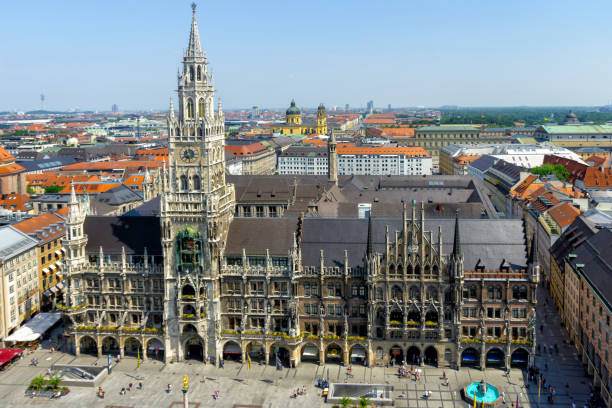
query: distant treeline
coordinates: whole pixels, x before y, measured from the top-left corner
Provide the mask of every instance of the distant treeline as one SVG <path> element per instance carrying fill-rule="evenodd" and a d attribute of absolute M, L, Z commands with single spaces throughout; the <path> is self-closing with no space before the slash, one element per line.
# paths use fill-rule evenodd
<path fill-rule="evenodd" d="M 485 124 L 496 127 L 513 127 L 517 123 L 521 123 L 526 126 L 553 123 L 559 123 L 563 122 L 570 109 L 568 108 L 465 108 L 461 109 L 441 110 L 442 115 L 441 124 Z M 612 121 L 612 112 L 600 112 L 593 108 L 581 108 L 577 107 L 571 109 L 576 115 L 579 121 L 584 122 L 592 122 L 596 124 L 602 124 L 608 121 Z"/>

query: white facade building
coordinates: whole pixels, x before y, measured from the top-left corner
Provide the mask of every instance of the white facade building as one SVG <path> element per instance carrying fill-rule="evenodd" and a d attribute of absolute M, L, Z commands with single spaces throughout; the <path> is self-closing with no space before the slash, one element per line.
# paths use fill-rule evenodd
<path fill-rule="evenodd" d="M 424 149 L 416 147 L 357 147 L 353 145 L 340 143 L 338 147 L 337 155 L 338 159 L 338 175 L 432 175 L 432 159 Z M 294 146 L 279 155 L 278 162 L 278 172 L 282 175 L 292 174 L 311 175 L 326 175 L 328 171 L 328 153 L 326 147 L 310 147 Z"/>

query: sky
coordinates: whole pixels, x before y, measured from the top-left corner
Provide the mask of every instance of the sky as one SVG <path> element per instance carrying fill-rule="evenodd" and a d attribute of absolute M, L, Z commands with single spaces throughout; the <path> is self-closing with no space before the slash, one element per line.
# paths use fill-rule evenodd
<path fill-rule="evenodd" d="M 313 0 L 305 1 L 199 1 L 197 12 L 201 41 L 215 76 L 215 85 L 226 109 L 251 107 L 285 108 L 294 97 L 298 106 L 313 107 L 317 105 L 362 107 L 371 99 L 377 107 L 396 106 L 553 106 L 604 105 L 612 102 L 612 1 L 576 1 L 556 0 L 408 1 Z M 114 103 L 122 110 L 167 109 L 169 98 L 176 95 L 176 73 L 188 40 L 191 17 L 190 1 L 179 0 L 31 1 L 0 1 L 0 111 L 40 109 L 40 92 L 46 95 L 46 110 L 82 109 L 109 110 Z"/>

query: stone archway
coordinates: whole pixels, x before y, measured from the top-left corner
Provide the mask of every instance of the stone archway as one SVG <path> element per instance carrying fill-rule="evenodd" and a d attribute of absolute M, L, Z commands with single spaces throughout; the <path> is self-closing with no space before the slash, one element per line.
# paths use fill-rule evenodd
<path fill-rule="evenodd" d="M 184 360 L 191 360 L 204 361 L 204 341 L 198 336 L 193 336 L 186 340 L 184 344 Z"/>
<path fill-rule="evenodd" d="M 526 350 L 522 348 L 517 348 L 511 355 L 511 366 L 516 367 L 522 368 L 526 368 L 528 366 L 529 360 L 529 352 Z"/>
<path fill-rule="evenodd" d="M 420 365 L 421 361 L 422 358 L 420 349 L 416 346 L 412 346 L 407 349 L 406 354 L 406 359 L 405 361 L 409 364 Z"/>
<path fill-rule="evenodd" d="M 261 363 L 265 362 L 265 346 L 263 343 L 256 341 L 252 341 L 246 346 L 246 351 L 251 360 L 252 361 Z"/>
<path fill-rule="evenodd" d="M 148 358 L 157 360 L 164 361 L 164 354 L 165 348 L 162 341 L 156 338 L 153 338 L 148 340 L 146 344 L 147 348 L 146 350 Z"/>
<path fill-rule="evenodd" d="M 367 348 L 359 344 L 352 346 L 349 353 L 350 363 L 355 364 L 361 364 L 366 365 L 368 360 L 368 355 Z"/>
<path fill-rule="evenodd" d="M 79 346 L 80 354 L 90 354 L 96 356 L 98 355 L 98 350 L 96 340 L 89 336 L 84 336 L 80 338 L 79 342 Z"/>
<path fill-rule="evenodd" d="M 461 353 L 461 363 L 462 365 L 473 366 L 478 366 L 480 363 L 480 353 L 474 348 L 471 347 L 466 349 Z"/>
<path fill-rule="evenodd" d="M 239 343 L 234 341 L 227 341 L 223 347 L 223 360 L 231 360 L 239 362 L 243 361 L 242 360 L 242 349 Z"/>
<path fill-rule="evenodd" d="M 430 346 L 425 349 L 424 354 L 424 363 L 430 365 L 437 367 L 438 365 L 438 354 L 437 350 L 434 346 Z"/>
<path fill-rule="evenodd" d="M 404 357 L 404 353 L 402 347 L 398 345 L 395 345 L 390 348 L 390 361 L 393 362 L 398 365 L 402 364 L 403 361 L 405 361 Z"/>
<path fill-rule="evenodd" d="M 485 363 L 486 367 L 505 367 L 505 353 L 501 349 L 497 348 L 493 348 L 487 351 Z"/>
<path fill-rule="evenodd" d="M 327 362 L 334 362 L 339 364 L 343 364 L 344 360 L 343 359 L 343 348 L 338 345 L 334 343 L 331 344 L 326 347 L 326 355 L 325 353 L 326 361 Z"/>
<path fill-rule="evenodd" d="M 140 342 L 137 338 L 133 337 L 130 337 L 124 340 L 124 355 L 126 356 L 130 356 L 137 357 L 139 354 L 142 359 L 143 356 L 141 343 Z"/>
<path fill-rule="evenodd" d="M 319 348 L 315 345 L 312 343 L 307 343 L 305 344 L 304 344 L 301 350 L 301 361 L 312 362 L 318 363 L 320 361 L 319 354 Z"/>
<path fill-rule="evenodd" d="M 285 345 L 277 342 L 278 343 L 273 343 L 270 347 L 270 364 L 278 366 L 279 365 L 283 365 L 289 368 L 290 364 L 290 352 L 289 348 Z"/>
<path fill-rule="evenodd" d="M 109 354 L 112 356 L 115 356 L 120 354 L 120 350 L 119 341 L 115 338 L 110 336 L 106 336 L 102 341 L 102 354 L 106 355 Z"/>

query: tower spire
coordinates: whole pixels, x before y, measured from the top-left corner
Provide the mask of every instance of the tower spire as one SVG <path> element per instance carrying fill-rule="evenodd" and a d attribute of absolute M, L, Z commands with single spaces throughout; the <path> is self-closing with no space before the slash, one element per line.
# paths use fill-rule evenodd
<path fill-rule="evenodd" d="M 196 19 L 196 3 L 191 3 L 192 11 L 192 21 L 190 34 L 187 52 L 187 56 L 192 57 L 202 57 L 202 50 L 199 35 L 198 27 Z"/>
<path fill-rule="evenodd" d="M 537 245 L 537 229 L 536 232 L 534 232 L 531 244 L 530 252 L 528 260 L 528 265 L 535 265 L 537 262 L 537 250 L 538 252 Z"/>
<path fill-rule="evenodd" d="M 367 252 L 366 254 L 368 259 L 370 259 L 374 253 L 374 249 L 372 233 L 372 218 L 371 213 L 368 218 L 368 222 L 367 243 Z"/>
<path fill-rule="evenodd" d="M 453 249 L 452 254 L 455 260 L 462 258 L 461 244 L 460 241 L 459 218 L 459 211 L 457 208 L 456 212 L 455 225 L 454 236 Z"/>
<path fill-rule="evenodd" d="M 172 97 L 170 97 L 169 112 L 169 118 L 171 118 L 173 119 L 175 115 L 174 111 L 174 107 Z"/>

